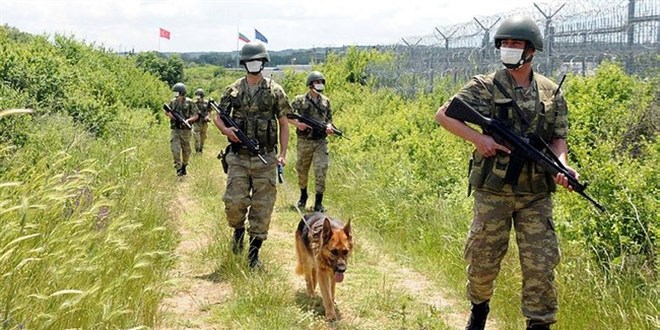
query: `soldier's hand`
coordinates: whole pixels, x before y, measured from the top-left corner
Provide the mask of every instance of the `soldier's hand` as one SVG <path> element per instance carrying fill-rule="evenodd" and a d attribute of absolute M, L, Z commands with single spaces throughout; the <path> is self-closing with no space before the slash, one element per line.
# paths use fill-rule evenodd
<path fill-rule="evenodd" d="M 334 128 L 332 124 L 330 123 L 328 123 L 326 127 L 326 134 L 330 135 L 333 134 L 334 134 L 334 130 L 333 130 Z"/>
<path fill-rule="evenodd" d="M 240 140 L 235 133 L 236 129 L 237 128 L 231 127 L 225 129 L 221 132 L 229 138 L 229 140 L 235 143 L 239 143 L 240 141 Z"/>
<path fill-rule="evenodd" d="M 511 150 L 507 148 L 507 147 L 497 143 L 492 137 L 488 135 L 482 134 L 475 144 L 478 153 L 487 158 L 491 157 L 496 155 L 498 151 L 502 151 L 507 154 L 511 154 Z"/>
<path fill-rule="evenodd" d="M 286 166 L 286 158 L 281 155 L 278 155 L 277 161 L 279 165 Z"/>
<path fill-rule="evenodd" d="M 570 185 L 568 178 L 562 173 L 557 173 L 557 174 L 554 179 L 557 184 L 562 186 L 569 190 L 569 191 L 573 191 L 573 187 L 571 186 Z M 565 165 L 565 166 L 568 171 L 574 178 L 579 179 L 579 174 L 572 168 L 567 165 Z"/>
<path fill-rule="evenodd" d="M 303 131 L 308 130 L 306 129 L 311 129 L 311 126 L 308 125 L 302 122 L 298 121 L 296 121 L 296 126 L 298 130 Z"/>

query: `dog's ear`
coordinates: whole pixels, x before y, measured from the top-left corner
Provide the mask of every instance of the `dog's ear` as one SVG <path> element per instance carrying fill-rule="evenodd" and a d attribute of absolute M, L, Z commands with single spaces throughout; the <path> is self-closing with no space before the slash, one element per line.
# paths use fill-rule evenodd
<path fill-rule="evenodd" d="M 332 228 L 329 218 L 325 217 L 322 230 L 322 237 L 323 243 L 325 243 L 329 242 L 333 235 Z"/>
<path fill-rule="evenodd" d="M 351 219 L 349 219 L 343 229 L 344 232 L 348 238 L 348 239 L 352 241 L 351 228 Z"/>

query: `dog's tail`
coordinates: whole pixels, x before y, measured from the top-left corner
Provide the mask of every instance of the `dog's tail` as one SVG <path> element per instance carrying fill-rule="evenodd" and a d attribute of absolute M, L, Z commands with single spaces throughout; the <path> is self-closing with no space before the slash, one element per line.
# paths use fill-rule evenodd
<path fill-rule="evenodd" d="M 305 227 L 305 224 L 303 220 L 301 220 L 295 233 L 295 241 L 296 249 L 297 263 L 295 273 L 299 275 L 304 275 L 303 264 L 303 259 L 305 255 L 305 246 L 303 240 L 302 234 Z"/>

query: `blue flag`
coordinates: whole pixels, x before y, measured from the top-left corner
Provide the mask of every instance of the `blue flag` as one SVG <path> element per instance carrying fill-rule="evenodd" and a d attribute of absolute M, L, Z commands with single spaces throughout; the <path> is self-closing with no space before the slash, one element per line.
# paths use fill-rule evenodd
<path fill-rule="evenodd" d="M 256 29 L 255 30 L 255 39 L 259 40 L 265 43 L 268 43 L 268 41 L 266 37 Z"/>

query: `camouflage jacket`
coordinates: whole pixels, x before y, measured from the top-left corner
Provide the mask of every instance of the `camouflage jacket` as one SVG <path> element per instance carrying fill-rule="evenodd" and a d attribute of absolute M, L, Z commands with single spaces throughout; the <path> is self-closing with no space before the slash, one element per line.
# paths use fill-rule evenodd
<path fill-rule="evenodd" d="M 555 138 L 566 139 L 568 132 L 567 106 L 563 95 L 560 90 L 555 96 L 558 85 L 538 73 L 532 73 L 532 81 L 529 87 L 523 89 L 515 87 L 513 79 L 507 70 L 501 70 L 491 74 L 476 76 L 459 91 L 454 97 L 458 97 L 468 103 L 485 116 L 505 121 L 521 136 L 538 135 L 548 144 Z M 528 161 L 521 172 L 516 186 L 505 185 L 503 180 L 510 161 L 510 157 L 501 153 L 493 157 L 485 158 L 474 150 L 472 158 L 470 172 L 470 184 L 477 189 L 482 189 L 493 192 L 504 193 L 534 193 L 553 192 L 556 188 L 553 178 L 541 167 Z M 500 82 L 504 89 L 518 105 L 522 111 L 522 117 L 512 106 L 504 107 L 497 107 L 495 101 L 507 98 L 494 83 L 495 79 Z"/>
<path fill-rule="evenodd" d="M 235 120 L 240 129 L 246 134 L 248 138 L 256 139 L 261 147 L 272 149 L 276 147 L 278 140 L 278 119 L 291 113 L 291 107 L 288 101 L 288 97 L 281 86 L 269 78 L 263 78 L 253 90 L 255 92 L 251 93 L 247 83 L 247 79 L 244 77 L 239 79 L 225 89 L 220 101 L 220 109 L 229 109 L 231 117 Z"/>
<path fill-rule="evenodd" d="M 310 91 L 306 94 L 296 96 L 291 105 L 295 113 L 301 116 L 309 117 L 318 121 L 325 123 L 332 123 L 332 112 L 329 98 L 321 94 L 320 93 L 316 100 L 313 99 Z M 315 140 L 325 138 L 327 135 L 325 131 L 321 131 L 310 129 L 303 131 L 297 129 L 296 133 L 299 138 Z"/>
<path fill-rule="evenodd" d="M 186 119 L 191 117 L 198 113 L 199 111 L 196 105 L 192 99 L 186 97 L 183 101 L 179 101 L 178 98 L 174 98 L 171 100 L 169 105 L 172 110 L 179 113 Z M 170 129 L 186 129 L 186 127 L 181 123 L 174 119 L 170 119 Z"/>
<path fill-rule="evenodd" d="M 199 117 L 198 122 L 204 122 L 209 120 L 205 120 L 209 115 L 209 105 L 207 100 L 203 99 L 199 99 L 194 101 L 199 111 Z"/>

